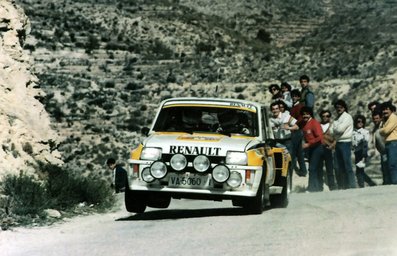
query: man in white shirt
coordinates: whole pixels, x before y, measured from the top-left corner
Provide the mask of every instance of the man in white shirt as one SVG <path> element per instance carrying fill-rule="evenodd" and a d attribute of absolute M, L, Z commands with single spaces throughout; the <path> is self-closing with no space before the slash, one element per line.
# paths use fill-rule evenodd
<path fill-rule="evenodd" d="M 365 129 L 366 122 L 366 118 L 362 115 L 356 115 L 354 119 L 354 128 L 352 136 L 352 146 L 355 156 L 356 174 L 358 186 L 361 188 L 365 186 L 365 182 L 370 186 L 376 186 L 375 182 L 366 174 L 364 169 L 366 164 L 365 163 L 367 159 L 368 155 L 368 146 L 370 139 L 370 135 L 369 130 Z"/>
<path fill-rule="evenodd" d="M 338 184 L 338 188 L 341 189 L 356 188 L 356 183 L 355 178 L 352 167 L 351 151 L 352 145 L 353 121 L 352 116 L 348 112 L 348 108 L 346 103 L 342 100 L 337 100 L 333 105 L 338 115 L 331 128 L 331 134 L 336 140 L 335 152 L 336 172 L 336 179 Z"/>
<path fill-rule="evenodd" d="M 270 107 L 272 114 L 270 118 L 270 127 L 273 131 L 274 136 L 277 142 L 278 142 L 286 146 L 289 151 L 291 150 L 291 131 L 296 130 L 300 129 L 299 128 L 297 124 L 297 120 L 290 115 L 291 114 L 281 113 L 280 109 L 279 104 L 278 102 L 273 102 Z"/>

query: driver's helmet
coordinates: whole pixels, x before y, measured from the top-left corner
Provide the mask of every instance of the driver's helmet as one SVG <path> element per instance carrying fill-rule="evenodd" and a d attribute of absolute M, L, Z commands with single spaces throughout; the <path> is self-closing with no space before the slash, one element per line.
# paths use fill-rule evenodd
<path fill-rule="evenodd" d="M 218 117 L 220 124 L 223 129 L 227 129 L 233 127 L 234 127 L 238 124 L 239 118 L 236 112 L 228 110 L 220 114 Z"/>
<path fill-rule="evenodd" d="M 182 116 L 182 121 L 185 126 L 192 127 L 199 124 L 200 122 L 201 115 L 200 115 L 199 111 L 192 109 L 187 110 L 183 111 Z"/>

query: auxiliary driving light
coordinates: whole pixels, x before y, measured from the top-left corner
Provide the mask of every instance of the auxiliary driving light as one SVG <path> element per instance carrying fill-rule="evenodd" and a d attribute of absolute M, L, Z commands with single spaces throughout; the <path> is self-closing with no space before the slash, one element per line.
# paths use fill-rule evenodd
<path fill-rule="evenodd" d="M 203 172 L 207 171 L 210 166 L 210 162 L 208 158 L 209 157 L 207 157 L 203 155 L 199 155 L 194 159 L 193 164 L 194 169 L 199 172 Z"/>
<path fill-rule="evenodd" d="M 150 170 L 150 169 L 151 168 L 148 167 L 144 168 L 141 175 L 143 180 L 148 183 L 149 183 L 155 180 L 155 178 L 151 175 Z"/>
<path fill-rule="evenodd" d="M 174 170 L 179 171 L 183 170 L 187 165 L 187 160 L 185 156 L 181 154 L 176 154 L 171 158 L 170 163 L 171 166 Z"/>
<path fill-rule="evenodd" d="M 238 172 L 235 171 L 231 172 L 229 179 L 228 178 L 227 183 L 230 187 L 235 188 L 239 187 L 241 185 L 242 181 L 242 175 Z"/>
<path fill-rule="evenodd" d="M 161 179 L 165 177 L 167 173 L 167 169 L 166 164 L 160 161 L 154 161 L 150 167 L 150 173 L 154 178 Z"/>
<path fill-rule="evenodd" d="M 230 172 L 229 170 L 226 166 L 222 165 L 218 165 L 213 169 L 212 174 L 212 176 L 215 181 L 219 183 L 222 183 L 229 179 L 230 174 Z"/>

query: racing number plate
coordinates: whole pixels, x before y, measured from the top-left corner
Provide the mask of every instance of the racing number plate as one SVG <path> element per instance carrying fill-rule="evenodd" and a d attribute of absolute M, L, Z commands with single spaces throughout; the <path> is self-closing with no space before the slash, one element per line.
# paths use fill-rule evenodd
<path fill-rule="evenodd" d="M 168 185 L 172 187 L 187 187 L 202 188 L 207 187 L 210 185 L 210 181 L 212 180 L 209 175 L 201 175 L 193 173 L 178 174 L 172 173 L 171 175 L 170 173 Z"/>

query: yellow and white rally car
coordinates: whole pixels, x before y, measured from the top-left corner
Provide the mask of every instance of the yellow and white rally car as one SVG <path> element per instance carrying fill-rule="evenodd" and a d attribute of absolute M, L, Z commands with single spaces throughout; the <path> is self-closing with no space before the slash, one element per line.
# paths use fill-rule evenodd
<path fill-rule="evenodd" d="M 233 205 L 243 207 L 251 213 L 261 214 L 266 206 L 284 207 L 288 206 L 288 197 L 291 185 L 290 156 L 287 150 L 275 143 L 272 131 L 269 127 L 268 114 L 268 108 L 258 103 L 234 99 L 200 98 L 173 98 L 162 101 L 151 128 L 146 130 L 145 134 L 147 138 L 135 149 L 131 153 L 128 171 L 128 182 L 125 193 L 125 205 L 128 212 L 143 213 L 147 206 L 157 208 L 167 208 L 172 198 L 177 199 L 186 198 L 218 201 L 223 200 L 232 200 Z"/>

